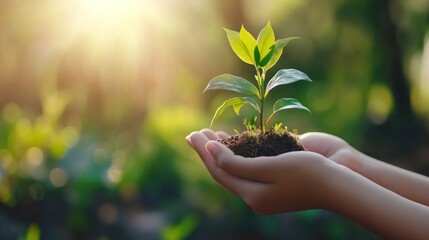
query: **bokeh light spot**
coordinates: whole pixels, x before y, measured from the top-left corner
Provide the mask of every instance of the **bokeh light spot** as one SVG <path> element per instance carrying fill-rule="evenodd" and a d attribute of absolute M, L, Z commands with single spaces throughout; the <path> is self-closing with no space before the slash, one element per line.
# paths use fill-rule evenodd
<path fill-rule="evenodd" d="M 382 84 L 374 84 L 371 88 L 369 92 L 368 98 L 367 113 L 368 118 L 372 123 L 377 124 L 381 124 L 385 122 L 393 107 L 393 98 L 390 89 L 386 85 Z"/>
<path fill-rule="evenodd" d="M 416 113 L 429 119 L 429 107 L 428 109 L 429 101 L 429 68 L 426 66 L 429 66 L 429 31 L 426 36 L 426 39 L 424 47 L 423 52 L 419 61 L 420 63 L 420 73 L 416 80 L 413 83 L 413 87 L 411 93 L 411 101 L 413 109 Z"/>
<path fill-rule="evenodd" d="M 66 184 L 68 180 L 68 176 L 66 172 L 62 169 L 60 168 L 55 168 L 51 170 L 49 174 L 49 178 L 52 184 L 57 187 L 62 187 Z"/>
<path fill-rule="evenodd" d="M 114 167 L 109 168 L 108 173 L 107 171 L 107 176 L 110 182 L 115 183 L 119 182 L 120 178 L 121 180 L 122 175 L 122 171 L 119 169 L 113 166 Z"/>
<path fill-rule="evenodd" d="M 31 165 L 37 166 L 43 163 L 44 159 L 44 155 L 41 149 L 36 147 L 32 147 L 27 150 L 26 157 L 27 162 Z"/>

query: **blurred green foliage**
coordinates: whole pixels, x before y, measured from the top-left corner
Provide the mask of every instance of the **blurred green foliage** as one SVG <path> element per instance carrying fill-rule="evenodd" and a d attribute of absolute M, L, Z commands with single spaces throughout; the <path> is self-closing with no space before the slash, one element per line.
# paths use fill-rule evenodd
<path fill-rule="evenodd" d="M 268 105 L 279 96 L 287 95 L 298 99 L 312 110 L 312 115 L 296 112 L 280 113 L 276 118 L 292 129 L 297 128 L 299 132 L 322 131 L 338 135 L 366 153 L 425 174 L 429 173 L 427 158 L 429 146 L 429 71 L 429 1 L 381 0 L 377 1 L 279 0 L 264 2 L 252 0 L 222 1 L 149 1 L 79 0 L 73 2 L 44 0 L 36 1 L 0 1 L 0 239 L 9 239 L 303 239 L 377 239 L 375 235 L 336 214 L 318 210 L 271 216 L 257 216 L 240 200 L 215 183 L 184 139 L 190 132 L 209 126 L 211 114 L 226 96 L 201 95 L 208 80 L 222 72 L 253 78 L 245 75 L 253 70 L 242 65 L 228 48 L 222 27 L 238 29 L 243 23 L 253 35 L 270 19 L 277 36 L 299 36 L 302 40 L 289 43 L 273 72 L 283 68 L 298 68 L 307 73 L 314 82 L 311 87 L 301 84 L 273 90 Z M 231 131 L 244 128 L 231 111 L 226 111 L 224 120 L 214 125 L 215 130 Z"/>

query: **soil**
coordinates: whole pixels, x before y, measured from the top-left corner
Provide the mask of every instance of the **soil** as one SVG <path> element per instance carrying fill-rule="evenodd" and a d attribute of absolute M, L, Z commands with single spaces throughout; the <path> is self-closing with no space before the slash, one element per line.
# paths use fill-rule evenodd
<path fill-rule="evenodd" d="M 238 135 L 231 136 L 230 138 L 220 140 L 218 141 L 222 143 L 231 149 L 236 155 L 240 155 L 246 157 L 273 156 L 292 151 L 301 151 L 306 150 L 296 139 L 293 135 L 286 131 L 282 133 L 278 133 L 272 130 L 264 133 L 264 134 L 259 131 L 257 132 L 250 132 L 246 131 Z"/>

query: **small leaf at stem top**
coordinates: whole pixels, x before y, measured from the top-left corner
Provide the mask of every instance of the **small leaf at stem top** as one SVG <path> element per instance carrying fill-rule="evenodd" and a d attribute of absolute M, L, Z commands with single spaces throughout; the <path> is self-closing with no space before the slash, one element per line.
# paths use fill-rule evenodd
<path fill-rule="evenodd" d="M 238 92 L 249 96 L 254 96 L 258 98 L 259 98 L 260 95 L 258 90 L 254 84 L 243 78 L 229 74 L 222 74 L 210 80 L 204 92 L 208 90 L 214 90 L 219 89 Z"/>
<path fill-rule="evenodd" d="M 256 66 L 259 66 L 260 60 L 260 52 L 258 46 L 256 46 L 254 50 L 254 57 Z"/>
<path fill-rule="evenodd" d="M 274 46 L 273 46 L 267 55 L 259 62 L 258 66 L 262 67 L 262 68 L 266 66 L 272 57 L 274 52 Z"/>
<path fill-rule="evenodd" d="M 283 48 L 287 45 L 288 42 L 294 39 L 298 39 L 298 37 L 289 37 L 291 38 L 286 38 L 277 40 L 274 45 L 274 50 L 273 54 L 268 63 L 265 67 L 265 71 L 266 71 L 274 66 L 280 58 L 283 52 Z"/>
<path fill-rule="evenodd" d="M 254 64 L 255 62 L 254 54 L 255 48 L 257 44 L 255 38 L 242 26 L 239 33 L 240 38 L 242 42 L 247 50 L 247 52 L 251 58 Z"/>
<path fill-rule="evenodd" d="M 252 60 L 252 55 L 248 52 L 246 47 L 240 38 L 240 36 L 239 32 L 234 31 L 224 28 L 227 34 L 227 37 L 231 47 L 234 52 L 240 59 L 246 63 L 253 65 L 254 63 L 253 58 Z"/>
<path fill-rule="evenodd" d="M 270 21 L 267 24 L 260 32 L 257 39 L 257 45 L 260 51 L 261 60 L 262 59 L 263 59 L 268 55 L 271 50 L 271 48 L 275 43 L 275 37 Z"/>

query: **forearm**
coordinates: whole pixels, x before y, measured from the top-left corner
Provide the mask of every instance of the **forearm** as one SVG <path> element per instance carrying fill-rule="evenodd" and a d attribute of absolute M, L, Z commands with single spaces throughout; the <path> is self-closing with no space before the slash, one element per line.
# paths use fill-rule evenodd
<path fill-rule="evenodd" d="M 429 207 L 423 205 L 412 201 L 384 188 L 346 168 L 342 168 L 331 175 L 332 194 L 328 198 L 328 209 L 339 213 L 361 224 L 361 225 L 387 239 L 429 239 L 429 230 L 428 226 L 429 218 Z"/>
<path fill-rule="evenodd" d="M 372 158 L 363 154 L 360 154 L 362 161 L 362 163 L 356 172 L 376 183 L 400 195 L 413 201 L 429 206 L 429 178 L 425 176 L 406 170 Z"/>

